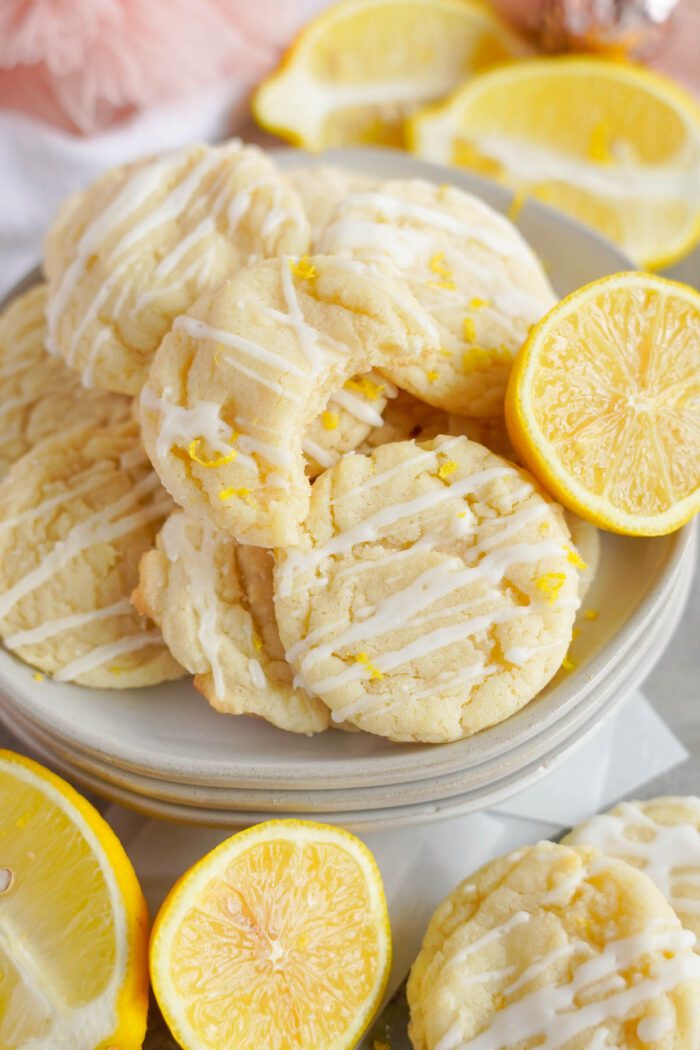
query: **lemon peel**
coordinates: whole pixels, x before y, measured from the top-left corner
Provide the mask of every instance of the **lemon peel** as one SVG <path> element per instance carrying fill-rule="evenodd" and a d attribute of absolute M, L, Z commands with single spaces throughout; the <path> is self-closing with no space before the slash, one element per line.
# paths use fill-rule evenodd
<path fill-rule="evenodd" d="M 536 587 L 547 597 L 549 605 L 553 605 L 558 599 L 560 593 L 566 582 L 566 574 L 559 572 L 549 572 L 537 578 L 535 582 Z"/>
<path fill-rule="evenodd" d="M 231 449 L 230 453 L 220 455 L 211 459 L 206 459 L 198 455 L 197 450 L 204 440 L 203 438 L 199 437 L 189 443 L 187 447 L 187 452 L 190 458 L 199 465 L 208 469 L 217 468 L 231 463 L 237 457 L 238 453 L 236 449 Z M 232 435 L 231 440 L 235 440 L 236 435 Z"/>
<path fill-rule="evenodd" d="M 311 282 L 315 280 L 317 276 L 317 271 L 315 265 L 311 263 L 310 259 L 308 255 L 303 255 L 297 260 L 290 259 L 289 264 L 292 274 L 301 280 Z"/>
<path fill-rule="evenodd" d="M 438 476 L 443 480 L 445 480 L 451 476 L 458 469 L 458 465 L 455 461 L 447 460 L 438 468 Z"/>
<path fill-rule="evenodd" d="M 331 431 L 336 429 L 339 424 L 339 414 L 336 412 L 328 411 L 324 411 L 321 416 L 322 424 L 325 430 Z"/>
<path fill-rule="evenodd" d="M 363 665 L 370 672 L 369 676 L 371 680 L 382 680 L 384 677 L 383 673 L 372 663 L 367 653 L 365 652 L 358 652 L 354 658 L 356 663 Z"/>
<path fill-rule="evenodd" d="M 360 393 L 369 400 L 377 400 L 385 388 L 384 384 L 376 383 L 365 376 L 361 376 L 352 378 L 345 383 L 345 388 Z"/>

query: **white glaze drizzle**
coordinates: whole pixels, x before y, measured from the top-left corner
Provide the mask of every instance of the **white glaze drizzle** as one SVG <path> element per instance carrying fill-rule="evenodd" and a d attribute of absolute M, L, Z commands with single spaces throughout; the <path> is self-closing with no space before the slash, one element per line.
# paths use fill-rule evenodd
<path fill-rule="evenodd" d="M 251 680 L 254 686 L 259 689 L 267 689 L 267 680 L 261 664 L 258 660 L 252 658 L 248 660 L 248 669 Z"/>
<path fill-rule="evenodd" d="M 315 460 L 322 468 L 327 469 L 338 463 L 341 457 L 340 453 L 331 449 L 325 449 L 308 437 L 305 437 L 302 442 L 302 447 L 305 454 Z"/>
<path fill-rule="evenodd" d="M 72 614 L 47 620 L 36 627 L 11 634 L 4 639 L 4 645 L 12 651 L 25 646 L 35 645 L 66 631 L 84 626 L 90 623 L 113 617 L 134 614 L 134 608 L 128 599 L 124 598 L 108 606 L 81 613 Z"/>
<path fill-rule="evenodd" d="M 573 832 L 568 841 L 593 845 L 609 856 L 627 860 L 633 859 L 654 882 L 677 912 L 700 914 L 700 895 L 696 898 L 683 897 L 682 885 L 697 885 L 700 879 L 700 832 L 697 826 L 689 823 L 662 824 L 655 820 L 636 803 L 627 802 L 620 805 L 616 814 L 609 813 L 596 816 Z M 630 838 L 626 831 L 635 829 L 650 833 L 652 837 L 647 841 Z M 683 800 L 686 805 L 696 806 L 691 800 Z M 697 803 L 698 818 L 700 821 L 700 803 Z M 687 868 L 694 869 L 688 874 Z"/>
<path fill-rule="evenodd" d="M 75 557 L 93 545 L 110 542 L 127 534 L 140 526 L 163 516 L 171 505 L 169 499 L 153 499 L 144 506 L 130 513 L 126 513 L 143 498 L 159 494 L 160 482 L 154 474 L 149 474 L 134 484 L 127 493 L 107 507 L 91 515 L 71 528 L 64 540 L 58 541 L 44 557 L 41 563 L 18 580 L 0 596 L 0 617 L 6 616 L 20 600 L 46 582 Z M 72 498 L 72 493 L 68 492 L 63 496 L 63 503 Z"/>
<path fill-rule="evenodd" d="M 410 516 L 419 514 L 424 510 L 434 507 L 449 499 L 461 498 L 476 491 L 493 480 L 518 474 L 514 469 L 506 467 L 495 467 L 471 475 L 443 488 L 432 490 L 405 502 L 384 507 L 353 527 L 334 536 L 322 546 L 307 552 L 291 550 L 280 568 L 279 578 L 281 595 L 286 596 L 290 594 L 293 578 L 298 574 L 316 569 L 327 558 L 347 551 L 358 544 L 376 540 L 383 530 Z M 382 475 L 374 475 L 374 484 L 380 484 Z M 361 490 L 359 485 L 355 490 L 355 495 Z"/>
<path fill-rule="evenodd" d="M 122 638 L 114 642 L 96 647 L 87 653 L 66 665 L 53 675 L 54 681 L 65 682 L 72 681 L 94 669 L 119 656 L 133 652 L 149 646 L 163 646 L 163 639 L 159 631 L 155 630 L 146 633 L 130 635 Z"/>
<path fill-rule="evenodd" d="M 458 1026 L 454 1025 L 437 1044 L 435 1050 L 504 1050 L 520 1041 L 538 1038 L 538 1050 L 556 1050 L 589 1029 L 597 1029 L 608 1020 L 626 1019 L 632 1010 L 674 990 L 683 983 L 700 977 L 700 958 L 690 950 L 695 940 L 694 935 L 678 927 L 652 927 L 634 935 L 607 942 L 603 948 L 577 966 L 570 980 L 563 984 L 538 987 L 493 1014 L 489 1025 L 473 1038 L 463 1039 Z M 635 983 L 616 990 L 603 998 L 578 1005 L 576 1001 L 582 991 L 624 971 L 652 953 L 656 956 L 653 976 L 646 976 Z"/>

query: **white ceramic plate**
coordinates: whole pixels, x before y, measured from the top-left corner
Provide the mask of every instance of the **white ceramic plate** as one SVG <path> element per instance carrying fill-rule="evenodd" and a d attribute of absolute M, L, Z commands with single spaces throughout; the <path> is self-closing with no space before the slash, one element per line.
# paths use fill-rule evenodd
<path fill-rule="evenodd" d="M 479 783 L 468 776 L 453 775 L 408 785 L 309 792 L 245 790 L 172 783 L 120 769 L 77 750 L 48 735 L 17 712 L 5 712 L 9 726 L 19 736 L 39 750 L 61 771 L 78 779 L 84 774 L 87 787 L 101 785 L 100 792 L 109 796 L 115 787 L 123 800 L 126 795 L 135 796 L 130 803 L 143 811 L 150 800 L 179 806 L 184 810 L 197 810 L 188 816 L 191 821 L 208 823 L 212 812 L 218 824 L 226 811 L 232 827 L 244 819 L 260 819 L 281 814 L 303 816 L 311 813 L 355 827 L 361 821 L 382 820 L 380 811 L 418 817 L 437 808 L 445 816 L 458 807 L 460 812 L 495 804 L 550 770 L 582 743 L 619 702 L 633 690 L 654 666 L 680 620 L 693 578 L 693 558 L 681 566 L 671 590 L 649 630 L 640 637 L 628 655 L 605 680 L 604 687 L 597 691 L 595 707 L 587 708 L 584 717 L 560 748 L 554 739 L 549 755 L 518 769 L 514 775 Z"/>
<path fill-rule="evenodd" d="M 459 774 L 481 786 L 515 776 L 565 744 L 596 709 L 605 681 L 658 616 L 691 543 L 689 527 L 669 537 L 637 540 L 605 534 L 597 580 L 587 602 L 600 610 L 599 618 L 579 639 L 576 671 L 556 678 L 534 702 L 504 723 L 465 741 L 438 747 L 398 745 L 364 734 L 327 733 L 311 739 L 284 733 L 258 720 L 226 717 L 211 710 L 187 681 L 145 690 L 101 691 L 50 682 L 34 683 L 31 670 L 6 652 L 0 652 L 0 688 L 4 693 L 3 710 L 21 712 L 26 720 L 79 753 L 93 756 L 114 767 L 165 781 L 229 788 L 312 791 L 322 789 L 369 788 Z M 586 282 L 630 265 L 618 250 L 584 227 L 531 200 L 522 211 L 517 223 L 548 266 L 554 285 L 563 294 Z M 276 157 L 284 166 L 333 162 L 382 177 L 424 177 L 440 183 L 451 182 L 477 194 L 499 209 L 507 210 L 510 192 L 484 179 L 420 162 L 405 154 L 378 150 L 346 150 L 312 158 L 295 151 L 280 151 Z"/>
<path fill-rule="evenodd" d="M 202 789 L 190 788 L 185 801 L 169 797 L 165 782 L 147 781 L 134 774 L 111 770 L 106 764 L 99 770 L 86 769 L 80 754 L 75 762 L 69 755 L 57 753 L 56 742 L 39 734 L 20 720 L 11 723 L 11 727 L 22 740 L 50 765 L 89 790 L 157 819 L 169 819 L 184 823 L 235 829 L 278 816 L 316 817 L 358 832 L 393 828 L 453 817 L 498 804 L 554 768 L 573 750 L 585 741 L 615 709 L 623 698 L 629 695 L 652 668 L 672 634 L 687 598 L 693 574 L 683 574 L 672 592 L 663 615 L 641 645 L 631 673 L 628 669 L 609 678 L 607 693 L 600 707 L 593 712 L 577 737 L 548 761 L 520 771 L 516 779 L 504 784 L 488 784 L 482 792 L 471 791 L 444 799 L 398 806 L 325 811 L 317 809 L 318 794 L 311 796 L 312 806 L 295 809 L 277 806 L 264 809 L 217 803 L 214 798 L 208 805 L 201 797 Z"/>

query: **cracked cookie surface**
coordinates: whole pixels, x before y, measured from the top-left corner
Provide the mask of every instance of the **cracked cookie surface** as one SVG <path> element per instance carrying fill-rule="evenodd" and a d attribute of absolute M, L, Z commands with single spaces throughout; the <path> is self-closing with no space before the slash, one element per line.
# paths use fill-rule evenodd
<path fill-rule="evenodd" d="M 350 455 L 316 480 L 298 548 L 276 551 L 275 606 L 281 636 L 300 683 L 330 706 L 335 721 L 347 721 L 363 729 L 398 740 L 436 742 L 459 739 L 502 720 L 531 700 L 554 674 L 568 649 L 577 602 L 575 556 L 560 508 L 540 495 L 524 472 L 463 437 L 442 437 L 418 444 L 409 441 L 379 446 L 371 455 Z"/>

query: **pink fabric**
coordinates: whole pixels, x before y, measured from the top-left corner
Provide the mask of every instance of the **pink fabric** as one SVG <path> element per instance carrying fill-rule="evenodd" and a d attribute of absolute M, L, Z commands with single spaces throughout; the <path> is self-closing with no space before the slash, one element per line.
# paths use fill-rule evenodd
<path fill-rule="evenodd" d="M 0 7 L 0 104 L 84 133 L 93 133 L 132 111 L 186 95 L 225 76 L 251 85 L 276 61 L 282 44 L 288 39 L 299 20 L 301 0 L 83 0 L 2 0 Z"/>

